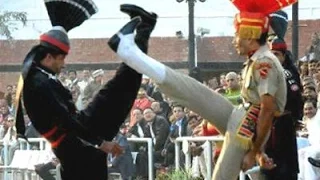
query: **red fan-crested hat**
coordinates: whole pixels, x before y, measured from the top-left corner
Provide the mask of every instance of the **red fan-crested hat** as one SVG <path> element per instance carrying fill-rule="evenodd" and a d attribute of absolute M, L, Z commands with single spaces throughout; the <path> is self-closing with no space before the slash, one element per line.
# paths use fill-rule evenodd
<path fill-rule="evenodd" d="M 254 39 L 260 39 L 261 34 L 267 32 L 269 28 L 269 19 L 268 15 L 283 8 L 295 3 L 299 0 L 230 0 L 237 8 L 240 12 L 236 14 L 234 22 L 235 28 L 237 32 L 241 38 Z"/>

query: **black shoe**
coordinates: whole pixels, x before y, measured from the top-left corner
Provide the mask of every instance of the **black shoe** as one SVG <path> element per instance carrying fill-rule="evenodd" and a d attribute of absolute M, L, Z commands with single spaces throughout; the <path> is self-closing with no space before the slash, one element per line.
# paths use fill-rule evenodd
<path fill-rule="evenodd" d="M 120 33 L 123 35 L 133 34 L 134 32 L 134 31 L 141 21 L 141 18 L 139 17 L 135 17 L 129 22 L 123 26 L 117 34 L 113 35 L 108 42 L 109 47 L 115 52 L 117 52 L 118 47 L 120 42 L 120 36 L 119 38 L 118 33 Z"/>
<path fill-rule="evenodd" d="M 148 25 L 154 26 L 156 23 L 158 15 L 152 12 L 148 12 L 142 8 L 138 6 L 131 4 L 123 4 L 120 6 L 120 10 L 125 13 L 129 15 L 131 19 L 135 17 L 140 16 L 142 18 L 142 22 L 145 23 L 150 24 Z"/>
<path fill-rule="evenodd" d="M 136 32 L 135 41 L 137 45 L 142 51 L 143 52 L 147 54 L 148 52 L 148 42 L 151 34 L 156 24 L 157 20 L 157 14 L 150 12 L 148 12 L 142 8 L 132 4 L 123 4 L 119 7 L 121 11 L 127 14 L 132 18 L 137 17 L 141 17 L 142 21 L 138 26 L 137 25 Z"/>
<path fill-rule="evenodd" d="M 316 167 L 320 167 L 320 159 L 316 159 L 309 157 L 308 159 L 309 163 Z"/>

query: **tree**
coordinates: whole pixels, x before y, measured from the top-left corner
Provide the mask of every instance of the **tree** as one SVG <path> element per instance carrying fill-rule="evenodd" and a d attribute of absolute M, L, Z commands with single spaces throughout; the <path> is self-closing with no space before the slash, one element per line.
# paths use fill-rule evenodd
<path fill-rule="evenodd" d="M 16 27 L 18 23 L 22 23 L 24 27 L 25 26 L 27 21 L 27 13 L 25 12 L 13 12 L 3 11 L 5 12 L 0 12 L 0 36 L 4 36 L 8 39 L 10 40 L 13 39 L 12 34 L 12 32 L 18 29 L 17 27 Z"/>

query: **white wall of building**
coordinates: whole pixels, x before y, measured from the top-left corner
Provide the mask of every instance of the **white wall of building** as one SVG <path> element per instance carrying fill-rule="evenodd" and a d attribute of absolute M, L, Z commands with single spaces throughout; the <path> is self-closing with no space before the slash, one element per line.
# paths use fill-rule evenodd
<path fill-rule="evenodd" d="M 116 32 L 129 20 L 128 16 L 120 12 L 119 8 L 120 4 L 127 3 L 133 3 L 143 7 L 148 10 L 156 12 L 159 16 L 158 22 L 152 36 L 175 36 L 175 31 L 182 31 L 187 37 L 188 31 L 188 4 L 185 2 L 179 3 L 174 0 L 94 0 L 100 11 L 80 26 L 70 31 L 69 34 L 70 38 L 106 38 L 111 36 Z M 233 36 L 233 17 L 237 10 L 229 0 L 206 0 L 206 2 L 202 3 L 198 1 L 195 5 L 195 31 L 200 27 L 206 28 L 210 30 L 210 34 L 207 36 Z M 51 27 L 43 0 L 0 0 L 0 11 L 18 11 L 27 12 L 28 16 L 28 24 L 24 27 L 19 23 L 15 26 L 19 29 L 13 32 L 14 39 L 37 39 L 41 33 L 48 31 Z M 320 5 L 319 0 L 300 0 L 299 19 L 320 19 Z M 291 18 L 292 9 L 290 7 L 284 9 L 289 15 L 290 20 Z M 0 40 L 5 38 L 0 36 Z"/>

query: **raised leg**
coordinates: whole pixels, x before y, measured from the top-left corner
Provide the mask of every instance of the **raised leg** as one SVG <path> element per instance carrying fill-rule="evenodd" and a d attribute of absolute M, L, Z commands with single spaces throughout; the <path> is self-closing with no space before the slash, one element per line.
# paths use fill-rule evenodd
<path fill-rule="evenodd" d="M 109 42 L 109 44 L 112 48 L 121 58 L 126 64 L 139 72 L 148 76 L 158 83 L 162 92 L 166 94 L 181 104 L 196 112 L 204 118 L 208 120 L 216 126 L 221 133 L 225 133 L 227 126 L 229 117 L 234 108 L 230 102 L 220 95 L 187 75 L 177 72 L 143 53 L 137 46 L 134 41 L 134 34 L 123 33 L 121 31 L 115 35 L 117 42 Z"/>

